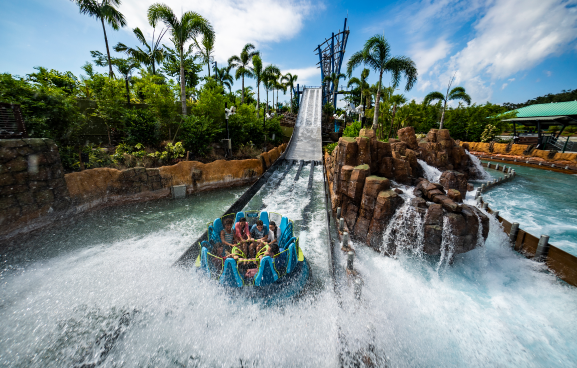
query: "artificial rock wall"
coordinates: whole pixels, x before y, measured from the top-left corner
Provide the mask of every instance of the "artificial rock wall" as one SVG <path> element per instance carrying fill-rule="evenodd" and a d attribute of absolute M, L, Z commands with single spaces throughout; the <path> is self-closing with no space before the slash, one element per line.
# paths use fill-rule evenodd
<path fill-rule="evenodd" d="M 174 165 L 157 168 L 147 168 L 139 167 L 122 170 L 111 168 L 96 168 L 64 175 L 57 147 L 54 142 L 46 139 L 24 139 L 20 140 L 0 140 L 0 239 L 8 239 L 19 233 L 47 225 L 58 217 L 64 217 L 93 208 L 161 198 L 170 196 L 170 186 L 186 184 L 188 194 L 211 190 L 252 184 L 279 158 L 286 148 L 286 143 L 262 154 L 256 159 L 224 161 L 220 160 L 205 164 L 194 161 L 183 161 Z"/>
<path fill-rule="evenodd" d="M 54 212 L 66 209 L 70 203 L 68 192 L 57 146 L 51 139 L 29 138 L 27 139 L 12 139 L 0 140 L 0 235 L 8 232 L 20 226 L 24 226 L 31 221 Z"/>
<path fill-rule="evenodd" d="M 396 250 L 395 242 L 383 245 L 383 235 L 401 207 L 405 206 L 405 200 L 399 195 L 404 192 L 399 188 L 394 188 L 394 183 L 410 186 L 414 196 L 406 206 L 410 206 L 415 216 L 419 216 L 424 237 L 423 252 L 434 255 L 441 253 L 444 226 L 448 226 L 455 245 L 455 255 L 474 249 L 479 243 L 479 236 L 486 238 L 488 234 L 488 218 L 478 209 L 461 203 L 468 189 L 467 180 L 475 174 L 465 150 L 450 137 L 448 130 L 431 130 L 423 140 L 419 142 L 412 126 L 398 131 L 399 140 L 392 139 L 387 143 L 376 140 L 373 130 L 363 129 L 357 138 L 342 137 L 332 154 L 325 157 L 333 210 L 341 207 L 342 215 L 353 238 L 366 243 L 375 249 L 393 255 Z M 430 183 L 422 178 L 423 173 L 418 158 L 443 171 L 440 183 Z"/>

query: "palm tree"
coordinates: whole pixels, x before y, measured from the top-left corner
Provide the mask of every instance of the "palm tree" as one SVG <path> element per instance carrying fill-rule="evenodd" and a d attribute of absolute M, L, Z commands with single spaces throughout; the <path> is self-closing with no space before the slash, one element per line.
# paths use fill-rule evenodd
<path fill-rule="evenodd" d="M 294 84 L 298 79 L 298 75 L 293 75 L 290 73 L 286 73 L 283 77 L 283 81 L 284 81 L 286 86 L 290 89 L 291 103 L 291 112 L 293 108 L 292 103 L 293 105 L 293 94 Z"/>
<path fill-rule="evenodd" d="M 388 136 L 390 139 L 393 129 L 396 112 L 397 106 L 405 104 L 407 100 L 405 96 L 401 94 L 402 95 L 393 95 L 389 100 L 390 103 L 394 105 L 393 106 L 391 121 L 391 125 Z"/>
<path fill-rule="evenodd" d="M 333 104 L 336 112 L 337 105 L 336 96 L 336 94 L 338 89 L 338 85 L 341 78 L 346 78 L 346 75 L 342 73 L 331 73 L 330 76 L 325 77 L 323 80 L 324 83 L 325 81 L 330 84 L 331 82 L 333 85 Z"/>
<path fill-rule="evenodd" d="M 117 58 L 113 58 L 112 61 L 113 64 L 118 71 L 123 77 L 125 81 L 126 90 L 127 96 L 127 103 L 130 104 L 129 78 L 133 70 L 139 67 L 139 62 L 136 60 L 131 58 L 125 59 Z"/>
<path fill-rule="evenodd" d="M 443 107 L 439 129 L 443 129 L 444 118 L 446 107 L 448 100 L 461 100 L 465 101 L 469 106 L 471 102 L 471 97 L 466 93 L 465 88 L 461 87 L 456 87 L 451 90 L 450 89 L 455 77 L 453 76 L 449 84 L 445 95 L 437 91 L 431 92 L 427 94 L 423 102 L 423 105 L 426 106 L 430 104 L 430 102 L 437 100 L 439 101 L 443 101 Z"/>
<path fill-rule="evenodd" d="M 264 80 L 265 74 L 264 76 L 264 71 L 263 67 L 262 60 L 259 55 L 254 55 L 252 59 L 253 69 L 252 67 L 252 72 L 256 80 L 257 88 L 257 117 L 259 117 L 260 103 L 260 85 Z"/>
<path fill-rule="evenodd" d="M 263 75 L 263 85 L 264 85 L 267 92 L 267 96 L 266 111 L 268 114 L 268 91 L 274 88 L 274 84 L 277 79 L 279 74 L 280 74 L 280 69 L 276 66 L 271 64 L 267 66 L 264 70 Z"/>
<path fill-rule="evenodd" d="M 242 91 L 241 104 L 244 104 L 244 80 L 245 76 L 250 77 L 254 77 L 252 69 L 249 65 L 251 62 L 254 55 L 260 55 L 260 51 L 252 51 L 256 48 L 252 43 L 247 43 L 243 48 L 239 56 L 233 56 L 229 58 L 228 62 L 230 66 L 237 69 L 235 76 L 236 79 L 242 78 Z"/>
<path fill-rule="evenodd" d="M 347 64 L 347 73 L 350 77 L 354 68 L 363 63 L 379 73 L 377 89 L 377 94 L 375 103 L 376 107 L 373 119 L 373 129 L 377 128 L 379 111 L 378 107 L 380 100 L 380 87 L 382 84 L 382 77 L 384 72 L 390 72 L 392 75 L 393 86 L 397 86 L 400 81 L 402 73 L 407 80 L 405 90 L 410 90 L 417 81 L 418 72 L 415 63 L 408 57 L 404 56 L 396 57 L 392 57 L 390 53 L 390 45 L 383 35 L 375 35 L 366 42 L 362 50 L 357 52 L 352 55 Z"/>
<path fill-rule="evenodd" d="M 284 95 L 286 95 L 286 91 L 287 87 L 286 84 L 282 83 L 283 77 L 283 75 L 279 73 L 279 74 L 276 81 L 275 82 L 275 86 L 277 94 L 276 105 L 276 106 L 278 110 L 279 100 L 279 96 L 278 94 L 280 90 L 282 90 Z"/>
<path fill-rule="evenodd" d="M 347 88 L 349 88 L 353 85 L 355 84 L 360 88 L 361 94 L 360 104 L 362 104 L 363 100 L 363 96 L 367 96 L 370 92 L 369 91 L 370 86 L 368 82 L 366 80 L 370 74 L 370 70 L 366 68 L 365 67 L 361 73 L 361 78 L 359 79 L 355 77 L 349 79 L 348 83 L 347 84 Z"/>
<path fill-rule="evenodd" d="M 230 73 L 230 68 L 228 67 L 219 68 L 215 67 L 214 72 L 215 76 L 214 77 L 218 84 L 224 87 L 228 87 L 229 91 L 230 92 L 231 92 L 231 88 L 234 82 L 233 79 L 232 75 Z"/>
<path fill-rule="evenodd" d="M 99 20 L 100 20 L 102 25 L 106 47 L 109 69 L 109 76 L 112 77 L 113 73 L 110 52 L 105 27 L 105 20 L 115 31 L 126 25 L 125 17 L 115 8 L 121 4 L 121 0 L 72 0 L 79 6 L 81 14 L 86 14 Z"/>
<path fill-rule="evenodd" d="M 133 29 L 133 32 L 139 41 L 147 48 L 144 50 L 137 46 L 136 48 L 131 48 L 119 42 L 113 49 L 117 52 L 124 52 L 132 58 L 145 65 L 151 66 L 153 75 L 155 75 L 156 68 L 155 67 L 156 63 L 160 64 L 164 59 L 164 51 L 160 43 L 167 30 L 162 29 L 158 38 L 155 41 L 155 30 L 153 30 L 152 40 L 150 46 L 144 36 L 142 31 L 138 27 Z"/>
<path fill-rule="evenodd" d="M 214 51 L 214 47 L 215 37 L 213 36 L 209 36 L 207 37 L 203 37 L 201 42 L 199 43 L 195 37 L 194 42 L 199 51 L 197 52 L 197 56 L 199 56 L 203 63 L 207 64 L 208 74 L 210 78 L 210 64 L 214 59 L 213 55 Z"/>
<path fill-rule="evenodd" d="M 171 8 L 164 4 L 156 3 L 149 7 L 148 12 L 148 18 L 150 23 L 156 24 L 157 21 L 161 21 L 169 28 L 172 38 L 171 38 L 180 59 L 180 78 L 181 96 L 182 114 L 187 115 L 185 80 L 184 74 L 185 44 L 192 39 L 196 39 L 200 35 L 207 37 L 214 37 L 214 32 L 210 23 L 200 15 L 194 12 L 189 11 L 182 14 L 179 20 Z"/>

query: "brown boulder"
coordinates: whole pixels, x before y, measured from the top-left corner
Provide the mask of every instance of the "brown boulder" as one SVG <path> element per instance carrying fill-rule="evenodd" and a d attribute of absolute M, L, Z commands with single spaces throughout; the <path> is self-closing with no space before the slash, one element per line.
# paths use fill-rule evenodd
<path fill-rule="evenodd" d="M 349 137 L 342 137 L 339 139 L 338 148 L 337 165 L 339 166 L 350 165 L 355 166 L 357 162 L 357 158 L 358 146 L 355 138 Z"/>
<path fill-rule="evenodd" d="M 424 246 L 423 250 L 426 254 L 433 255 L 438 255 L 440 252 L 442 242 L 443 222 L 443 210 L 441 205 L 437 204 L 433 204 L 429 206 L 424 219 Z"/>
<path fill-rule="evenodd" d="M 393 160 L 395 160 L 391 157 L 385 157 L 380 160 L 380 163 L 378 169 L 378 175 L 386 177 L 390 179 L 394 178 L 394 165 Z"/>
<path fill-rule="evenodd" d="M 366 177 L 369 176 L 369 165 L 359 165 L 353 169 L 348 187 L 347 195 L 356 203 L 360 202 Z"/>
<path fill-rule="evenodd" d="M 436 131 L 436 138 L 437 142 L 440 142 L 444 140 L 451 140 L 451 138 L 450 133 L 448 129 L 440 129 Z"/>
<path fill-rule="evenodd" d="M 462 202 L 462 198 L 461 194 L 458 190 L 454 189 L 448 189 L 447 192 L 447 196 L 452 200 L 455 202 Z"/>
<path fill-rule="evenodd" d="M 433 143 L 437 142 L 436 135 L 437 137 L 437 129 L 431 129 L 427 134 L 426 136 L 426 140 L 429 142 Z"/>
<path fill-rule="evenodd" d="M 362 128 L 359 133 L 359 137 L 366 137 L 370 139 L 375 138 L 376 138 L 376 134 L 374 130 L 370 129 L 368 129 Z"/>
<path fill-rule="evenodd" d="M 358 148 L 357 155 L 357 165 L 365 165 L 363 164 L 371 165 L 371 149 L 370 151 L 371 146 L 370 139 L 366 137 L 357 137 L 355 139 L 357 143 Z"/>
<path fill-rule="evenodd" d="M 350 180 L 354 167 L 349 165 L 346 165 L 341 168 L 340 175 L 339 188 L 334 188 L 335 192 L 344 193 L 342 194 L 347 194 L 348 190 L 348 185 L 350 182 Z"/>
<path fill-rule="evenodd" d="M 409 163 L 402 159 L 393 158 L 394 180 L 400 183 L 409 185 L 411 182 L 410 178 L 412 171 Z"/>
<path fill-rule="evenodd" d="M 405 156 L 405 152 L 407 148 L 407 144 L 404 142 L 399 142 L 395 143 L 392 143 L 391 145 L 392 151 L 397 152 L 401 155 L 404 156 Z"/>
<path fill-rule="evenodd" d="M 396 211 L 404 202 L 400 196 L 392 190 L 389 190 L 380 192 L 377 198 L 373 215 L 369 228 L 367 242 L 374 249 L 379 250 L 382 240 L 383 231 L 394 215 Z"/>
<path fill-rule="evenodd" d="M 406 143 L 408 148 L 416 150 L 419 146 L 416 137 L 415 132 L 413 127 L 407 127 L 399 130 L 398 131 L 398 135 L 400 140 Z"/>
<path fill-rule="evenodd" d="M 455 189 L 459 191 L 461 195 L 461 199 L 466 197 L 467 188 L 468 184 L 466 175 L 457 171 L 448 170 L 443 172 L 440 178 L 440 182 L 446 190 Z"/>

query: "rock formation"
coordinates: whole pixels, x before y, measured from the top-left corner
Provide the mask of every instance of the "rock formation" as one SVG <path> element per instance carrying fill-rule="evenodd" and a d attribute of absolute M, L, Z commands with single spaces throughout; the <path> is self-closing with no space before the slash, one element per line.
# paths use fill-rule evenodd
<path fill-rule="evenodd" d="M 331 155 L 324 155 L 331 189 L 333 211 L 341 206 L 342 214 L 352 238 L 365 243 L 374 249 L 390 255 L 395 254 L 398 247 L 408 247 L 430 255 L 439 255 L 446 249 L 451 256 L 471 250 L 483 243 L 488 234 L 489 221 L 486 215 L 476 208 L 462 203 L 469 188 L 467 180 L 473 173 L 465 147 L 460 146 L 451 138 L 448 130 L 433 129 L 419 142 L 411 126 L 398 131 L 399 140 L 390 139 L 388 143 L 376 140 L 374 130 L 362 129 L 358 138 L 342 137 Z M 423 172 L 417 158 L 443 171 L 439 183 L 432 183 L 422 178 Z M 406 195 L 395 186 L 413 186 Z"/>

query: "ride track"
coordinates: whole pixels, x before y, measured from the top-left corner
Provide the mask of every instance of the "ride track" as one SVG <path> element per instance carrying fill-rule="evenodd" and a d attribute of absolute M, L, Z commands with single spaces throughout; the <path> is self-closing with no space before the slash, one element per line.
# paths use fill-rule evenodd
<path fill-rule="evenodd" d="M 296 162 L 300 163 L 292 185 L 282 190 L 293 191 L 294 183 L 299 180 L 304 165 L 310 165 L 307 191 L 307 195 L 312 198 L 312 190 L 314 179 L 314 166 L 321 165 L 322 153 L 321 118 L 322 98 L 322 92 L 320 88 L 307 88 L 303 91 L 296 125 L 287 148 L 271 167 L 266 170 L 261 176 L 223 215 L 234 213 L 241 211 L 262 188 L 269 180 L 273 181 L 273 174 L 284 169 L 280 175 L 279 181 L 273 184 L 271 191 L 278 191 L 281 183 L 285 181 L 287 175 Z M 327 221 L 326 225 L 328 253 L 329 272 L 335 288 L 334 269 L 334 258 L 330 228 L 330 222 L 329 201 L 326 178 L 326 173 L 323 165 L 323 183 L 326 215 Z M 174 264 L 174 266 L 187 267 L 192 267 L 200 252 L 199 244 L 203 241 L 208 239 L 208 233 L 206 230 L 182 255 Z M 303 210 L 303 216 L 305 227 L 310 214 L 309 204 Z"/>

